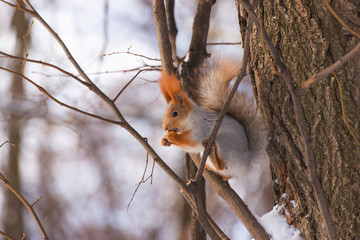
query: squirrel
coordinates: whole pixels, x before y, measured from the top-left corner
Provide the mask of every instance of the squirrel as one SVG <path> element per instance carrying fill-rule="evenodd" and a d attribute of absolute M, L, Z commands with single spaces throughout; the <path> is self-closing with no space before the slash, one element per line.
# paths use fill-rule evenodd
<path fill-rule="evenodd" d="M 245 93 L 237 92 L 230 104 L 216 136 L 215 140 L 207 160 L 205 167 L 221 176 L 225 180 L 233 179 L 236 183 L 229 185 L 233 187 L 239 183 L 246 196 L 243 200 L 248 204 L 250 209 L 257 215 L 261 215 L 271 210 L 273 205 L 271 193 L 271 182 L 269 160 L 265 149 L 266 145 L 267 135 L 263 120 L 253 100 L 249 100 Z M 208 64 L 201 69 L 192 95 L 194 99 L 190 98 L 181 88 L 181 83 L 175 75 L 163 71 L 159 82 L 161 91 L 167 103 L 163 121 L 163 128 L 167 132 L 161 142 L 163 146 L 175 145 L 187 152 L 202 154 L 221 110 L 227 98 L 230 83 L 238 74 L 239 64 L 224 60 L 214 60 L 212 64 Z"/>

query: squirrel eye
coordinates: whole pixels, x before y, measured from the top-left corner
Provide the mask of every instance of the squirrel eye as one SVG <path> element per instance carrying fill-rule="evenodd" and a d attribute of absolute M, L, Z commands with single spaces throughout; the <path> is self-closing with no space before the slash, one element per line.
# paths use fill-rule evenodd
<path fill-rule="evenodd" d="M 172 114 L 173 118 L 174 117 L 178 116 L 178 112 L 176 111 L 175 110 Z"/>

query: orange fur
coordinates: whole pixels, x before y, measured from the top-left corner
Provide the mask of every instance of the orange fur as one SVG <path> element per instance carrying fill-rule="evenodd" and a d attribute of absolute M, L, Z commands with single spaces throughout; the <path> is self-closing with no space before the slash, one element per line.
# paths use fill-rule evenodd
<path fill-rule="evenodd" d="M 177 100 L 175 96 L 176 94 L 182 96 L 184 96 L 184 94 L 181 90 L 181 86 L 180 82 L 174 74 L 170 74 L 165 71 L 163 71 L 159 83 L 160 81 L 160 88 L 163 95 L 167 103 L 169 103 L 171 101 L 175 104 L 177 104 Z"/>
<path fill-rule="evenodd" d="M 216 144 L 214 144 L 213 147 L 212 152 L 210 153 L 212 157 L 213 159 L 214 157 L 214 164 L 215 162 L 214 167 L 218 170 L 223 170 L 224 168 L 224 160 L 218 155 L 217 150 Z"/>

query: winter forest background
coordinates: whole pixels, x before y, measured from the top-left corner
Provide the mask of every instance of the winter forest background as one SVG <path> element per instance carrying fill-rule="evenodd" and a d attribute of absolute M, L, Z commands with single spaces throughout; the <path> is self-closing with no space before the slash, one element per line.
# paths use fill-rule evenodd
<path fill-rule="evenodd" d="M 18 168 L 20 178 L 19 187 L 24 196 L 32 203 L 41 198 L 34 206 L 49 235 L 56 239 L 184 239 L 183 231 L 187 229 L 186 220 L 190 210 L 179 193 L 178 187 L 155 165 L 152 180 L 142 184 L 128 207 L 137 185 L 142 177 L 147 161 L 146 151 L 120 127 L 87 117 L 59 106 L 31 85 L 18 79 L 14 80 L 11 74 L 0 70 L 0 143 L 9 140 L 10 126 L 19 130 L 19 141 L 14 147 L 7 143 L 0 148 L 0 170 L 9 180 L 14 173 L 10 171 L 9 153 L 11 149 L 19 153 Z M 143 136 L 147 137 L 150 144 L 179 175 L 183 175 L 183 153 L 175 148 L 164 148 L 159 144 L 164 133 L 161 126 L 165 102 L 162 98 L 157 84 L 160 62 L 129 54 L 127 51 L 159 60 L 159 53 L 150 0 L 102 1 L 76 1 L 38 0 L 31 3 L 63 40 L 84 70 L 104 92 L 114 97 L 140 70 L 144 69 L 119 97 L 117 103 L 126 118 Z M 75 69 L 71 66 L 59 45 L 40 23 L 27 15 L 23 33 L 17 33 L 14 9 L 0 2 L 0 50 L 15 55 L 24 44 L 23 36 L 29 31 L 26 41 L 29 58 L 42 60 L 62 67 L 75 74 Z M 26 63 L 23 74 L 35 81 L 60 100 L 85 111 L 111 117 L 111 112 L 88 90 L 67 77 L 52 69 L 41 65 Z M 236 9 L 232 0 L 218 1 L 212 9 L 209 42 L 240 42 L 240 36 Z M 177 1 L 175 15 L 178 25 L 177 49 L 179 57 L 186 54 L 191 37 L 192 23 L 197 1 Z M 208 193 L 209 204 L 209 211 L 231 237 L 246 235 L 246 230 L 227 206 L 209 188 Z M 23 223 L 25 232 L 30 239 L 41 239 L 40 235 L 30 214 L 23 208 L 23 221 L 18 220 L 15 214 L 6 215 L 8 191 L 4 185 L 0 184 L 0 225 L 2 230 L 9 221 L 16 221 L 20 230 Z M 208 45 L 208 52 L 241 59 L 242 49 L 240 45 Z M 11 68 L 18 62 L 0 57 L 1 66 Z M 150 177 L 153 161 L 149 157 L 146 177 Z M 23 85 L 24 92 L 13 92 L 14 85 Z M 18 126 L 10 125 L 15 117 L 20 121 Z M 248 83 L 241 83 L 246 89 L 250 88 Z"/>
<path fill-rule="evenodd" d="M 175 20 L 177 25 L 176 52 L 170 43 L 168 30 L 173 28 L 166 18 L 162 0 L 112 1 L 77 1 L 37 0 L 31 1 L 39 16 L 27 0 L 18 1 L 0 0 L 0 180 L 0 235 L 5 236 L 4 231 L 15 239 L 22 239 L 25 232 L 28 239 L 42 239 L 33 218 L 10 190 L 6 177 L 34 207 L 51 239 L 189 239 L 190 205 L 197 213 L 201 224 L 213 238 L 250 239 L 249 235 L 234 213 L 239 217 L 255 239 L 267 239 L 269 234 L 276 239 L 299 239 L 299 231 L 305 239 L 359 239 L 360 155 L 360 55 L 360 4 L 359 0 L 262 1 L 230 0 L 175 1 Z M 268 131 L 267 147 L 273 184 L 272 196 L 278 208 L 258 219 L 260 226 L 231 188 L 217 176 L 206 171 L 202 174 L 213 188 L 207 187 L 207 210 L 214 222 L 201 209 L 203 201 L 198 183 L 188 186 L 177 175 L 184 177 L 184 153 L 174 147 L 164 148 L 159 144 L 164 133 L 161 125 L 165 102 L 162 98 L 157 83 L 162 66 L 166 72 L 172 72 L 179 58 L 183 60 L 189 50 L 189 60 L 182 64 L 181 78 L 190 89 L 196 78 L 190 79 L 209 52 L 213 56 L 224 56 L 237 60 L 245 59 L 242 66 L 250 73 L 251 79 L 242 81 L 239 88 L 254 96 Z M 75 63 L 57 41 L 60 37 L 84 72 Z M 296 226 L 299 230 L 282 233 L 274 216 L 289 230 Z M 55 30 L 52 36 L 44 26 L 41 17 Z M 33 17 L 14 8 L 22 8 L 22 2 L 27 4 L 26 12 L 31 13 Z M 171 21 L 171 7 L 166 12 Z M 243 37 L 244 44 L 244 51 L 239 43 Z M 271 233 L 266 227 L 274 227 Z"/>

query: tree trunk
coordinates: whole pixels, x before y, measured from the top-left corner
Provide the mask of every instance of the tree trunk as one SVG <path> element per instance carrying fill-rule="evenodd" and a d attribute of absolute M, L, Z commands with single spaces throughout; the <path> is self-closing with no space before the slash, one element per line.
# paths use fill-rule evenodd
<path fill-rule="evenodd" d="M 251 36 L 251 58 L 249 66 L 256 100 L 269 128 L 269 137 L 268 152 L 270 157 L 272 177 L 275 182 L 273 190 L 277 203 L 285 205 L 285 214 L 289 222 L 300 229 L 305 239 L 326 239 L 327 234 L 309 181 L 304 159 L 304 145 L 301 141 L 289 91 L 280 77 L 274 73 L 269 54 L 264 52 L 259 31 L 253 26 Z M 340 239 L 360 239 L 360 210 L 358 202 L 360 195 L 360 147 L 342 119 L 339 85 L 333 76 L 329 76 L 303 94 L 302 99 L 309 132 L 311 136 L 317 167 L 317 173 L 327 200 L 337 234 Z M 332 15 L 322 0 L 308 1 L 260 1 L 256 12 L 286 65 L 298 85 L 313 75 L 325 68 L 353 49 L 359 40 L 344 29 Z M 356 138 L 360 140 L 360 56 L 357 56 L 341 68 L 334 72 L 341 83 L 346 118 Z M 356 0 L 338 0 L 332 2 L 332 7 L 349 26 L 358 33 L 360 28 L 360 2 Z"/>
<path fill-rule="evenodd" d="M 19 157 L 21 146 L 21 132 L 23 123 L 21 113 L 17 112 L 15 108 L 10 114 L 8 129 L 8 139 L 12 146 L 9 149 L 9 161 L 7 166 L 6 175 L 8 179 L 17 190 L 21 190 L 20 189 Z M 8 191 L 6 197 L 4 220 L 5 225 L 4 228 L 5 232 L 16 239 L 20 239 L 24 230 L 23 225 L 22 208 L 22 204 L 12 192 Z M 25 50 L 23 37 L 26 33 L 29 21 L 25 19 L 24 13 L 19 11 L 15 11 L 12 20 L 12 24 L 16 32 L 17 39 L 16 40 L 16 55 L 19 56 L 23 55 Z M 11 88 L 12 101 L 15 107 L 17 106 L 24 94 L 24 90 L 23 81 L 21 77 L 14 75 L 13 76 Z M 22 62 L 15 62 L 14 71 L 21 72 L 22 66 Z"/>

